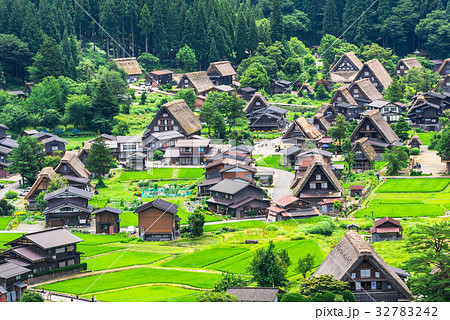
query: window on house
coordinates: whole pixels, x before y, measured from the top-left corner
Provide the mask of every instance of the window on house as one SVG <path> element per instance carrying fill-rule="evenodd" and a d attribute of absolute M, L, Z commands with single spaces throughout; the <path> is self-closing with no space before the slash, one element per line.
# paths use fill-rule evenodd
<path fill-rule="evenodd" d="M 66 252 L 66 248 L 64 247 L 60 247 L 62 248 L 56 248 L 55 250 L 55 254 L 63 253 Z"/>
<path fill-rule="evenodd" d="M 375 82 L 372 84 L 376 87 L 379 85 L 377 84 L 379 83 Z"/>
<path fill-rule="evenodd" d="M 58 146 L 52 146 L 52 151 L 57 151 L 58 150 Z"/>
<path fill-rule="evenodd" d="M 16 280 L 20 280 L 21 278 L 20 274 L 19 276 L 18 274 L 16 277 Z"/>
<path fill-rule="evenodd" d="M 65 163 L 63 166 L 63 171 L 67 171 L 68 169 L 67 165 Z"/>
<path fill-rule="evenodd" d="M 358 94 L 354 94 L 355 99 L 356 98 L 359 98 L 361 96 Z"/>
<path fill-rule="evenodd" d="M 320 174 L 316 174 L 316 180 L 321 180 L 321 175 Z"/>
<path fill-rule="evenodd" d="M 178 130 L 178 126 L 174 126 L 174 130 Z"/>
<path fill-rule="evenodd" d="M 400 74 L 400 70 L 397 70 L 397 74 Z"/>
<path fill-rule="evenodd" d="M 408 72 L 408 70 L 405 70 L 404 73 L 407 74 Z"/>
<path fill-rule="evenodd" d="M 356 277 L 356 273 L 352 273 L 351 276 L 352 279 L 355 279 Z"/>
<path fill-rule="evenodd" d="M 201 153 L 205 152 L 205 148 L 203 147 L 199 147 L 199 152 Z"/>
<path fill-rule="evenodd" d="M 67 265 L 70 266 L 74 265 L 75 263 L 74 259 L 69 260 L 67 261 Z"/>
<path fill-rule="evenodd" d="M 260 106 L 260 102 L 258 100 L 255 104 L 256 106 Z"/>
<path fill-rule="evenodd" d="M 61 268 L 66 266 L 66 262 L 64 261 L 60 262 L 59 261 L 58 267 Z"/>
<path fill-rule="evenodd" d="M 188 79 L 185 79 L 184 82 L 186 84 L 188 84 L 189 80 L 188 82 Z"/>
<path fill-rule="evenodd" d="M 341 102 L 342 101 L 342 97 L 337 97 L 337 101 Z"/>
<path fill-rule="evenodd" d="M 380 277 L 380 273 L 379 272 L 375 272 L 375 277 L 378 278 Z"/>
<path fill-rule="evenodd" d="M 355 88 L 354 91 L 354 93 L 358 93 L 359 92 L 358 88 Z"/>
<path fill-rule="evenodd" d="M 403 70 L 404 69 L 404 65 L 401 65 L 400 68 L 401 69 Z"/>
<path fill-rule="evenodd" d="M 361 278 L 367 278 L 371 276 L 371 272 L 370 269 L 362 269 L 361 271 L 360 269 L 360 274 Z"/>
<path fill-rule="evenodd" d="M 328 185 L 327 187 L 327 182 L 323 182 L 322 184 L 321 182 L 321 188 L 323 189 L 327 189 Z"/>
<path fill-rule="evenodd" d="M 366 130 L 370 130 L 370 125 L 366 125 L 365 128 Z"/>
<path fill-rule="evenodd" d="M 168 117 L 168 113 L 163 113 L 163 117 Z"/>
<path fill-rule="evenodd" d="M 357 290 L 361 290 L 361 282 L 356 282 L 355 285 L 355 289 Z"/>
<path fill-rule="evenodd" d="M 316 184 L 314 183 L 310 183 L 310 189 L 316 189 Z"/>
<path fill-rule="evenodd" d="M 245 177 L 247 179 L 251 179 L 252 177 L 252 175 L 250 174 L 246 174 Z"/>
<path fill-rule="evenodd" d="M 365 76 L 369 76 L 369 72 L 367 71 L 365 71 L 364 74 Z"/>

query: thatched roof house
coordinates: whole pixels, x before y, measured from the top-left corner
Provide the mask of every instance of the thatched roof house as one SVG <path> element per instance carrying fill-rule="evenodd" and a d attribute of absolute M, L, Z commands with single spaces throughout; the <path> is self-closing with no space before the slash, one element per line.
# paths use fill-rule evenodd
<path fill-rule="evenodd" d="M 408 58 L 400 59 L 397 64 L 395 68 L 396 69 L 396 73 L 401 76 L 405 76 L 410 69 L 413 68 L 421 68 L 422 66 L 418 59 L 415 57 L 410 57 Z"/>
<path fill-rule="evenodd" d="M 445 76 L 446 74 L 450 74 L 450 58 L 448 58 L 444 60 L 441 65 L 437 71 L 441 76 Z"/>
<path fill-rule="evenodd" d="M 282 137 L 283 140 L 293 140 L 291 139 L 300 140 L 306 140 L 310 139 L 316 141 L 321 139 L 322 135 L 317 128 L 316 128 L 311 124 L 302 116 L 294 121 L 289 127 Z"/>
<path fill-rule="evenodd" d="M 383 96 L 382 95 L 368 78 L 363 79 L 354 81 L 350 86 L 348 90 L 357 103 L 361 106 L 367 106 L 371 102 L 377 100 L 382 100 Z"/>
<path fill-rule="evenodd" d="M 354 230 L 349 230 L 313 274 L 314 277 L 328 274 L 339 280 L 349 282 L 353 294 L 358 302 L 377 302 L 382 301 L 386 302 L 413 301 L 412 293 L 405 283 L 397 274 L 375 251 L 372 246 L 365 242 L 359 234 Z"/>
<path fill-rule="evenodd" d="M 194 89 L 197 95 L 205 95 L 214 88 L 214 84 L 208 76 L 207 72 L 203 71 L 199 71 L 197 72 L 193 72 L 184 74 L 176 87 L 182 89 L 190 88 Z"/>
<path fill-rule="evenodd" d="M 336 83 L 340 82 L 347 83 L 351 83 L 354 79 L 359 70 L 362 68 L 363 64 L 356 55 L 354 52 L 349 52 L 342 55 L 340 59 L 330 68 L 330 74 L 329 72 L 331 82 Z"/>
<path fill-rule="evenodd" d="M 356 76 L 354 80 L 359 80 L 365 78 L 369 78 L 376 88 L 381 92 L 388 87 L 391 83 L 392 79 L 386 70 L 377 58 L 376 59 L 365 62 L 363 66 Z"/>
<path fill-rule="evenodd" d="M 136 57 L 130 57 L 128 58 L 127 58 L 111 59 L 116 62 L 119 67 L 123 68 L 128 75 L 129 76 L 138 76 L 142 74 L 142 71 L 136 59 Z"/>

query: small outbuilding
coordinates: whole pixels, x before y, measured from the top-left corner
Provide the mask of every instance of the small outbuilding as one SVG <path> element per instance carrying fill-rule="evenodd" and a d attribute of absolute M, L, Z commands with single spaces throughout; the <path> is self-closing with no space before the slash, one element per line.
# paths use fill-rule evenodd
<path fill-rule="evenodd" d="M 402 239 L 402 233 L 403 229 L 399 221 L 390 217 L 386 217 L 375 221 L 374 227 L 369 228 L 372 235 L 372 240 L 373 242 L 397 240 Z"/>
<path fill-rule="evenodd" d="M 351 197 L 362 196 L 363 188 L 364 190 L 364 185 L 351 185 L 349 186 L 350 192 Z"/>
<path fill-rule="evenodd" d="M 105 207 L 95 211 L 92 213 L 95 215 L 96 233 L 99 234 L 104 233 L 109 234 L 120 233 L 120 215 L 122 212 L 122 210 L 115 208 L 109 207 Z"/>
<path fill-rule="evenodd" d="M 420 151 L 420 148 L 423 144 L 419 137 L 420 136 L 412 136 L 410 140 L 408 141 L 407 145 L 411 148 L 418 148 Z"/>

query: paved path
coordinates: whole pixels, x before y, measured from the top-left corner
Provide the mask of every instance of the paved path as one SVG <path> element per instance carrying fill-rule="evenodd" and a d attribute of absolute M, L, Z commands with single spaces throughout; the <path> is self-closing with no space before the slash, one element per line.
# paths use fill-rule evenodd
<path fill-rule="evenodd" d="M 425 174 L 430 174 L 430 173 L 434 176 L 439 176 L 444 173 L 446 168 L 445 163 L 441 163 L 441 158 L 437 155 L 437 151 L 432 150 L 428 150 L 428 146 L 421 146 L 421 153 L 416 158 L 416 162 L 421 163 L 421 171 Z"/>
<path fill-rule="evenodd" d="M 4 189 L 0 189 L 0 199 L 3 199 L 7 191 L 14 191 L 18 189 L 20 185 L 19 184 L 20 179 L 20 175 L 15 175 L 6 180 L 9 180 L 16 181 L 12 184 L 4 184 Z"/>
<path fill-rule="evenodd" d="M 274 187 L 272 193 L 272 199 L 275 200 L 287 195 L 292 195 L 292 189 L 291 191 L 290 186 L 295 178 L 295 174 L 284 170 L 278 169 L 273 169 L 275 173 L 274 182 Z"/>
<path fill-rule="evenodd" d="M 262 141 L 255 144 L 254 147 L 253 155 L 260 155 L 267 156 L 278 153 L 275 150 L 276 146 L 277 146 L 281 144 L 281 138 L 277 138 L 275 139 Z"/>

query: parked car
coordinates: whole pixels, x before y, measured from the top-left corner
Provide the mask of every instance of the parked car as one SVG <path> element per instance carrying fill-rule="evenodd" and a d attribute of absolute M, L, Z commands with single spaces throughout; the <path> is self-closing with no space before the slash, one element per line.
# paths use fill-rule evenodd
<path fill-rule="evenodd" d="M 133 226 L 128 226 L 127 231 L 127 232 L 131 234 L 135 234 L 136 232 L 136 228 Z"/>

